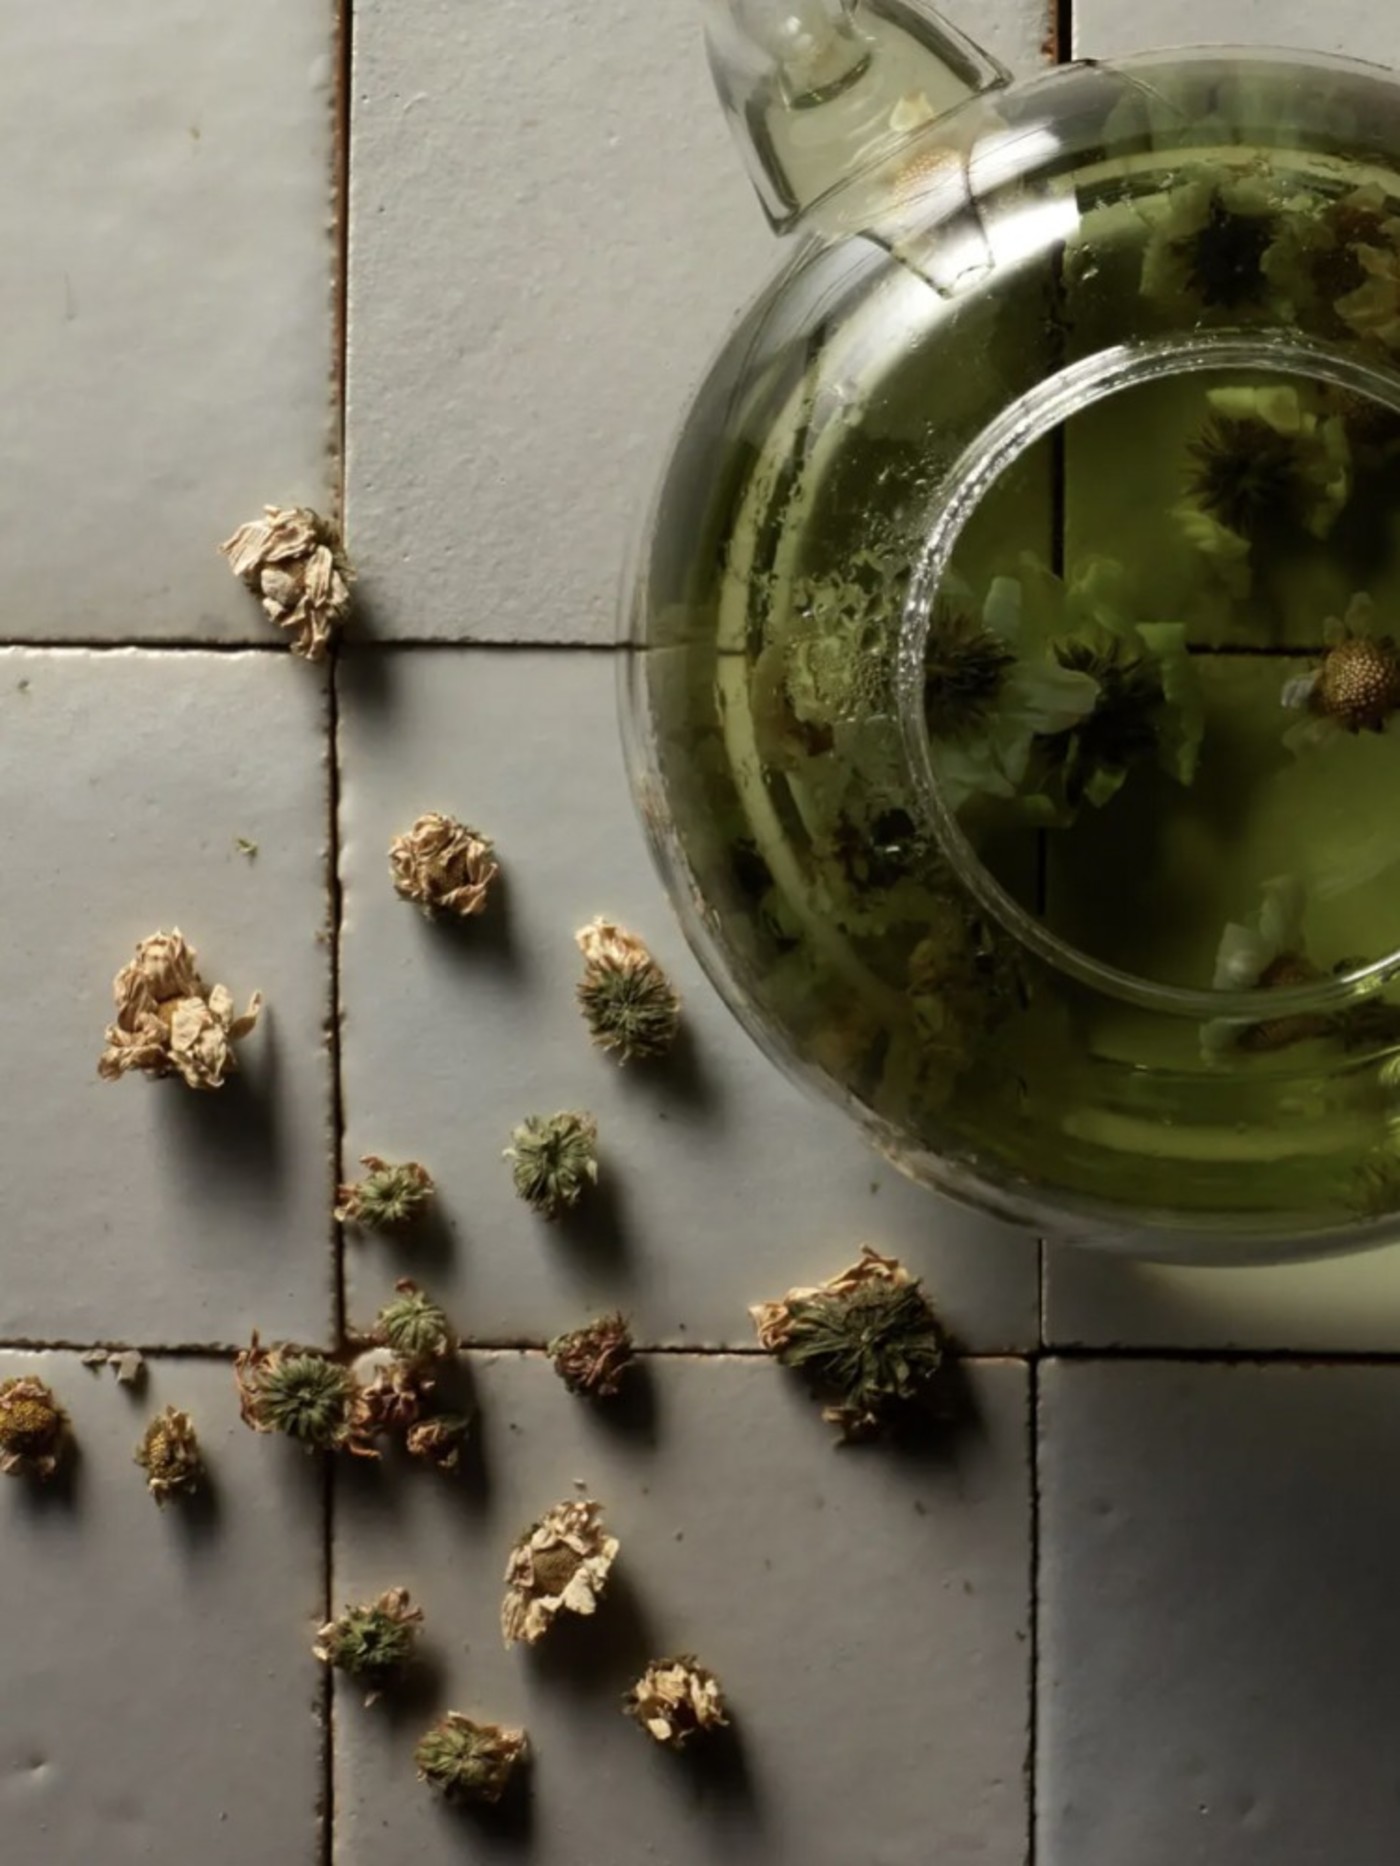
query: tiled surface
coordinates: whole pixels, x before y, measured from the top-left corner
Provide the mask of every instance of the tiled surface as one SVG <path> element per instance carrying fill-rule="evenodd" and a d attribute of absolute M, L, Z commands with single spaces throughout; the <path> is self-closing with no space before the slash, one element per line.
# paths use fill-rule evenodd
<path fill-rule="evenodd" d="M 4 488 L 0 551 L 5 637 L 44 640 L 264 640 L 268 628 L 217 555 L 216 545 L 266 500 L 325 502 L 333 486 L 333 158 L 335 0 L 244 0 L 235 8 L 162 0 L 113 8 L 97 0 L 72 0 L 62 7 L 12 6 L 0 31 L 0 270 L 0 481 Z"/>
<path fill-rule="evenodd" d="M 28 1374 L 47 1380 L 72 1418 L 77 1455 L 46 1489 L 0 1478 L 0 1538 L 6 1587 L 5 1688 L 0 1704 L 0 1805 L 4 1858 L 18 1866 L 73 1866 L 100 1859 L 111 1866 L 198 1859 L 206 1866 L 240 1866 L 259 1858 L 285 1866 L 312 1866 L 319 1859 L 318 1800 L 321 1787 L 320 1687 L 309 1647 L 322 1605 L 323 1486 L 315 1466 L 288 1446 L 256 1439 L 237 1422 L 227 1365 L 187 1359 L 150 1361 L 139 1389 L 119 1387 L 109 1371 L 87 1369 L 71 1354 L 1 1355 L 0 1380 Z M 203 1497 L 158 1509 L 132 1456 L 149 1418 L 169 1403 L 191 1413 L 212 1479 Z"/>
<path fill-rule="evenodd" d="M 1026 1370 L 1013 1362 L 979 1367 L 971 1378 L 976 1424 L 931 1461 L 836 1449 L 810 1402 L 776 1369 L 755 1359 L 660 1357 L 651 1363 L 647 1403 L 613 1427 L 570 1396 L 539 1357 L 472 1357 L 484 1432 L 477 1480 L 457 1489 L 420 1472 L 349 1471 L 338 1493 L 337 1603 L 407 1584 L 425 1611 L 430 1667 L 417 1694 L 366 1712 L 348 1690 L 337 1696 L 337 1866 L 376 1866 L 390 1856 L 441 1866 L 461 1859 L 686 1866 L 802 1860 L 810 1866 L 923 1866 L 930 1860 L 1021 1866 L 1025 1845 L 1028 1528 Z M 498 1619 L 505 1555 L 522 1528 L 579 1483 L 598 1499 L 622 1545 L 615 1589 L 592 1625 L 560 1626 L 539 1649 L 502 1650 Z M 529 1728 L 539 1754 L 526 1813 L 504 1828 L 452 1815 L 412 1780 L 411 1747 L 426 1724 L 448 1707 Z M 734 1737 L 705 1760 L 661 1753 L 619 1713 L 620 1695 L 651 1658 L 692 1649 L 721 1677 L 734 1708 Z"/>
<path fill-rule="evenodd" d="M 1400 60 L 1400 24 L 1389 7 L 1367 0 L 1338 0 L 1320 9 L 1293 0 L 1165 0 L 1074 0 L 1073 44 L 1076 56 L 1107 58 L 1147 50 L 1160 45 L 1219 44 L 1295 46 L 1381 62 Z"/>
<path fill-rule="evenodd" d="M 348 1256 L 353 1313 L 371 1315 L 394 1277 L 419 1265 L 472 1339 L 539 1339 L 570 1325 L 589 1304 L 628 1305 L 644 1340 L 753 1345 L 747 1304 L 847 1262 L 863 1239 L 900 1254 L 926 1274 L 953 1327 L 974 1348 L 1027 1347 L 1035 1342 L 1037 1254 L 1033 1240 L 929 1197 L 877 1163 L 838 1115 L 814 1107 L 775 1073 L 700 976 L 660 896 L 627 794 L 619 753 L 612 655 L 487 651 L 355 654 L 345 665 L 342 728 L 344 1071 L 348 1154 L 420 1158 L 441 1182 L 442 1224 L 419 1244 L 352 1239 Z M 673 1066 L 622 1070 L 591 1047 L 573 1000 L 580 965 L 572 933 L 601 912 L 647 935 L 683 992 L 691 1035 Z M 504 877 L 500 901 L 482 920 L 458 927 L 431 923 L 392 891 L 385 854 L 392 836 L 430 808 L 451 811 L 495 837 Z M 578 1107 L 599 1119 L 602 1186 L 577 1224 L 545 1225 L 516 1198 L 502 1150 L 524 1115 Z"/>
<path fill-rule="evenodd" d="M 1400 1417 L 1400 1369 L 1159 1367 L 1050 1364 L 1041 1371 L 1038 1866 L 1287 1866 L 1344 1857 L 1353 1866 L 1387 1866 L 1400 1846 L 1400 1802 L 1383 1732 L 1393 1726 L 1400 1704 L 1393 1654 L 1400 1632 L 1395 1572 L 1400 1549 L 1400 1504 L 1385 1477 Z"/>
<path fill-rule="evenodd" d="M 252 1326 L 318 1341 L 331 1322 L 329 986 L 326 885 L 327 799 L 324 679 L 280 653 L 10 651 L 0 652 L 0 718 L 5 784 L 0 899 L 8 982 L 0 1001 L 0 1176 L 9 1215 L 4 1277 L 0 1279 L 0 1337 L 51 1342 L 224 1343 L 244 1340 Z M 218 1093 L 197 1095 L 176 1080 L 100 1082 L 95 1068 L 112 1011 L 112 979 L 145 935 L 178 926 L 197 949 L 207 982 L 226 982 L 242 1006 L 255 989 L 266 994 L 264 1020 L 242 1047 L 245 1071 Z M 258 845 L 253 858 L 238 851 L 238 837 Z"/>

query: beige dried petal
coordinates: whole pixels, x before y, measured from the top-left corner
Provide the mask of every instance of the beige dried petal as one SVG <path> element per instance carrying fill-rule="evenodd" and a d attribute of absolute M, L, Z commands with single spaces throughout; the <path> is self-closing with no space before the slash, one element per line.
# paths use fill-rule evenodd
<path fill-rule="evenodd" d="M 792 1289 L 781 1300 L 751 1305 L 750 1310 L 761 1346 L 770 1353 L 779 1351 L 786 1343 L 791 1331 L 791 1305 L 820 1296 L 843 1298 L 870 1282 L 883 1282 L 898 1286 L 906 1285 L 913 1280 L 908 1271 L 897 1259 L 883 1256 L 869 1246 L 863 1246 L 860 1260 L 823 1284 Z"/>
<path fill-rule="evenodd" d="M 684 1655 L 652 1663 L 626 1696 L 624 1708 L 659 1744 L 679 1750 L 696 1734 L 728 1725 L 729 1717 L 721 1685 L 712 1673 L 700 1665 L 693 1655 Z"/>
<path fill-rule="evenodd" d="M 420 905 L 430 917 L 440 912 L 464 918 L 482 913 L 499 870 L 491 839 L 447 814 L 432 812 L 419 817 L 410 830 L 394 838 L 389 851 L 392 880 L 399 895 Z"/>
<path fill-rule="evenodd" d="M 270 620 L 293 635 L 292 653 L 311 661 L 320 660 L 343 625 L 349 610 L 349 585 L 353 577 L 334 526 L 308 508 L 265 507 L 263 517 L 242 526 L 220 548 L 233 570 L 259 599 Z"/>
<path fill-rule="evenodd" d="M 507 1591 L 502 1607 L 502 1630 L 507 1646 L 521 1641 L 532 1645 L 544 1636 L 562 1611 L 590 1617 L 604 1589 L 621 1545 L 603 1529 L 600 1506 L 590 1499 L 575 1499 L 556 1506 L 522 1538 L 511 1553 L 506 1573 Z"/>
<path fill-rule="evenodd" d="M 196 954 L 177 930 L 150 936 L 139 944 L 135 958 L 118 975 L 113 985 L 118 1017 L 106 1032 L 106 1047 L 99 1061 L 99 1075 L 112 1081 L 136 1069 L 157 1078 L 177 1073 L 192 1089 L 217 1089 L 237 1067 L 232 1041 L 247 1034 L 256 1024 L 263 1001 L 255 994 L 246 1013 L 236 1017 L 231 994 L 225 986 L 206 987 L 195 966 Z"/>

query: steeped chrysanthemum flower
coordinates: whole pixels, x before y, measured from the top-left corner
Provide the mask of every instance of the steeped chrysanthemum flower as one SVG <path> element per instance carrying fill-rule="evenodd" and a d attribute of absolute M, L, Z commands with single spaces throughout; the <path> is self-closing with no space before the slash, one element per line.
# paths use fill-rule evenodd
<path fill-rule="evenodd" d="M 691 1654 L 653 1662 L 628 1692 L 623 1708 L 659 1745 L 681 1751 L 695 1735 L 727 1725 L 729 1718 L 722 1688 L 714 1674 L 700 1664 Z"/>
<path fill-rule="evenodd" d="M 415 1759 L 419 1779 L 438 1789 L 449 1802 L 465 1805 L 478 1804 L 492 1805 L 500 1801 L 516 1772 L 528 1756 L 528 1739 L 524 1730 L 476 1722 L 453 1710 L 432 1727 L 417 1744 Z"/>
<path fill-rule="evenodd" d="M 985 727 L 1017 660 L 1010 642 L 961 608 L 940 601 L 932 612 L 925 656 L 925 712 L 929 731 L 934 737 L 958 740 Z"/>
<path fill-rule="evenodd" d="M 491 889 L 500 872 L 491 838 L 448 815 L 434 812 L 421 815 L 407 832 L 396 837 L 390 847 L 390 867 L 395 889 L 401 897 L 417 903 L 430 918 L 442 913 L 466 919 L 484 912 Z"/>
<path fill-rule="evenodd" d="M 1237 315 L 1266 307 L 1273 289 L 1262 264 L 1279 227 L 1277 208 L 1261 183 L 1247 176 L 1225 180 L 1214 174 L 1183 183 L 1150 212 L 1152 227 L 1143 262 L 1142 294 L 1175 312 L 1202 310 Z"/>
<path fill-rule="evenodd" d="M 1214 987 L 1218 990 L 1286 990 L 1319 982 L 1325 975 L 1307 955 L 1304 928 L 1307 895 L 1295 876 L 1280 876 L 1265 883 L 1259 912 L 1249 922 L 1229 923 L 1222 934 L 1216 960 Z M 1219 1019 L 1203 1027 L 1201 1048 L 1207 1057 L 1218 1057 L 1232 1050 L 1267 1054 L 1334 1033 L 1336 1020 L 1318 1012 L 1290 1016 L 1255 1020 Z"/>
<path fill-rule="evenodd" d="M 321 1627 L 313 1652 L 320 1661 L 344 1672 L 367 1691 L 365 1705 L 372 1705 L 413 1657 L 424 1614 L 412 1605 L 407 1589 L 395 1587 L 368 1604 L 348 1607 L 343 1615 Z"/>
<path fill-rule="evenodd" d="M 577 1000 L 595 1044 L 621 1063 L 664 1056 L 674 1045 L 679 1029 L 681 1001 L 663 970 L 637 935 L 600 917 L 576 933 L 576 942 L 585 960 L 584 976 L 577 988 Z"/>
<path fill-rule="evenodd" d="M 367 1176 L 361 1181 L 339 1188 L 336 1214 L 337 1220 L 370 1229 L 392 1230 L 408 1224 L 419 1215 L 433 1197 L 435 1189 L 431 1174 L 418 1162 L 390 1163 L 374 1155 L 362 1156 L 361 1164 L 367 1169 Z"/>
<path fill-rule="evenodd" d="M 195 1429 L 188 1414 L 169 1405 L 164 1412 L 151 1421 L 136 1451 L 135 1460 L 146 1473 L 147 1486 L 157 1503 L 163 1505 L 173 1497 L 190 1494 L 199 1489 L 204 1477 L 204 1465 Z"/>
<path fill-rule="evenodd" d="M 53 1475 L 60 1461 L 68 1432 L 68 1417 L 50 1388 L 39 1379 L 26 1376 L 0 1382 L 0 1473 L 11 1475 L 31 1475 L 43 1481 Z"/>
<path fill-rule="evenodd" d="M 502 1631 L 507 1646 L 520 1642 L 534 1644 L 545 1635 L 561 1612 L 591 1617 L 604 1590 L 619 1548 L 618 1540 L 604 1530 L 600 1506 L 593 1500 L 575 1499 L 559 1504 L 523 1535 L 511 1554 L 506 1573 L 507 1592 L 502 1607 Z"/>
<path fill-rule="evenodd" d="M 312 661 L 320 660 L 344 623 L 349 610 L 351 573 L 336 527 L 308 508 L 284 508 L 268 505 L 262 517 L 242 526 L 220 548 L 233 571 L 260 600 L 265 613 L 276 625 L 292 633 L 292 653 Z"/>
<path fill-rule="evenodd" d="M 196 967 L 197 954 L 178 930 L 153 934 L 139 943 L 133 960 L 118 973 L 113 987 L 118 1016 L 106 1033 L 106 1046 L 98 1065 L 101 1078 L 114 1081 L 135 1069 L 157 1079 L 177 1073 L 191 1089 L 208 1091 L 221 1087 L 238 1066 L 233 1044 L 253 1029 L 261 1012 L 262 998 L 255 992 L 244 1015 L 236 1015 L 232 995 L 224 985 L 206 986 Z"/>
<path fill-rule="evenodd" d="M 555 1369 L 571 1392 L 592 1397 L 611 1397 L 616 1395 L 626 1372 L 636 1358 L 630 1327 L 622 1313 L 614 1312 L 551 1341 L 547 1351 Z"/>
<path fill-rule="evenodd" d="M 920 1285 L 902 1265 L 866 1246 L 859 1261 L 822 1286 L 792 1290 L 781 1301 L 759 1304 L 751 1310 L 761 1345 L 784 1365 L 801 1371 L 832 1400 L 822 1415 L 850 1439 L 873 1435 L 889 1428 L 900 1416 L 927 1399 L 948 1355 L 947 1338 Z"/>
<path fill-rule="evenodd" d="M 258 1433 L 281 1433 L 301 1443 L 309 1450 L 347 1450 L 360 1455 L 375 1456 L 362 1431 L 358 1386 L 350 1370 L 313 1351 L 281 1346 L 263 1349 L 255 1333 L 250 1346 L 235 1358 L 235 1376 L 243 1421 Z"/>
<path fill-rule="evenodd" d="M 373 1338 L 411 1366 L 425 1364 L 449 1356 L 455 1348 L 455 1336 L 444 1310 L 410 1279 L 400 1279 L 396 1284 L 396 1298 L 382 1309 L 377 1319 Z"/>
<path fill-rule="evenodd" d="M 517 1195 L 542 1217 L 552 1221 L 576 1205 L 585 1192 L 598 1182 L 597 1126 L 591 1114 L 566 1110 L 549 1117 L 531 1116 L 513 1130 L 512 1145 L 503 1156 L 513 1163 L 513 1179 Z"/>
<path fill-rule="evenodd" d="M 1286 204 L 1280 215 L 1275 237 L 1262 264 L 1272 284 L 1291 307 L 1295 320 L 1314 333 L 1333 338 L 1348 334 L 1348 323 L 1337 307 L 1365 285 L 1369 276 L 1361 256 L 1364 248 L 1383 249 L 1392 243 L 1392 231 L 1400 227 L 1387 213 L 1386 197 L 1379 187 L 1368 183 L 1332 201 L 1323 203 L 1310 193 Z"/>
<path fill-rule="evenodd" d="M 1329 618 L 1324 631 L 1329 650 L 1315 669 L 1284 684 L 1283 705 L 1309 713 L 1309 720 L 1285 734 L 1285 744 L 1298 751 L 1334 733 L 1382 733 L 1400 708 L 1400 647 L 1391 635 L 1376 632 L 1376 605 L 1367 593 L 1355 595 L 1343 619 Z"/>

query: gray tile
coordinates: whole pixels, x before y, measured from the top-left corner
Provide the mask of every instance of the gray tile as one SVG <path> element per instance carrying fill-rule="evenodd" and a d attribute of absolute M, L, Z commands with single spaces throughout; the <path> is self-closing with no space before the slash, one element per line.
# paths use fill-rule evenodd
<path fill-rule="evenodd" d="M 325 503 L 332 487 L 333 243 L 331 235 L 335 9 L 334 0 L 245 0 L 235 8 L 150 0 L 137 9 L 76 0 L 63 7 L 6 7 L 0 29 L 0 249 L 10 256 L 0 294 L 5 341 L 0 351 L 0 478 L 6 486 L 0 569 L 6 600 L 2 633 L 12 639 L 265 639 L 269 628 L 217 554 L 217 543 L 267 501 Z"/>
<path fill-rule="evenodd" d="M 328 999 L 326 756 L 324 680 L 282 653 L 9 650 L 0 655 L 0 717 L 7 756 L 0 892 L 8 978 L 0 1013 L 0 1175 L 12 1220 L 0 1302 L 0 1337 L 30 1341 L 124 1340 L 162 1344 L 243 1340 L 252 1326 L 312 1340 L 326 1332 L 330 1308 L 330 1086 L 325 1034 Z M 176 925 L 197 948 L 206 979 L 227 983 L 240 1001 L 259 988 L 269 1001 L 263 1024 L 244 1043 L 245 1073 L 216 1094 L 197 1095 L 175 1080 L 100 1082 L 95 1069 L 112 1008 L 112 978 L 147 933 Z M 258 844 L 254 858 L 238 852 L 236 837 Z"/>
<path fill-rule="evenodd" d="M 369 1316 L 396 1275 L 410 1270 L 435 1289 L 474 1340 L 543 1340 L 600 1303 L 630 1308 L 643 1340 L 752 1345 L 747 1304 L 841 1268 L 867 1240 L 908 1259 L 962 1337 L 977 1348 L 1021 1347 L 1037 1339 L 1037 1255 L 1033 1240 L 951 1206 L 883 1169 L 841 1117 L 791 1088 L 743 1033 L 690 959 L 649 862 L 628 800 L 618 744 L 612 655 L 496 649 L 353 655 L 343 706 L 344 1052 L 347 1154 L 422 1159 L 442 1186 L 443 1226 L 417 1246 L 351 1238 L 347 1257 L 355 1313 Z M 573 999 L 579 968 L 573 931 L 602 912 L 646 936 L 683 991 L 692 1043 L 677 1067 L 620 1069 L 590 1046 Z M 393 893 L 385 854 L 391 837 L 427 809 L 448 810 L 496 837 L 505 881 L 489 916 L 457 927 L 432 924 Z M 502 1151 L 524 1115 L 574 1107 L 596 1113 L 606 1193 L 579 1227 L 545 1225 L 516 1199 Z"/>
<path fill-rule="evenodd" d="M 1044 1368 L 1041 1405 L 1039 1853 L 1045 1866 L 1308 1866 L 1341 1858 L 1353 1866 L 1388 1866 L 1400 1845 L 1400 1804 L 1385 1733 L 1400 1714 L 1400 1684 L 1390 1658 L 1400 1637 L 1400 1603 L 1393 1578 L 1400 1553 L 1400 1500 L 1388 1479 L 1400 1416 L 1400 1369 L 1051 1364 Z"/>
<path fill-rule="evenodd" d="M 1297 0 L 1232 0 L 1224 7 L 1216 0 L 1074 0 L 1074 48 L 1077 56 L 1114 57 L 1159 46 L 1204 43 L 1300 47 L 1384 62 L 1400 61 L 1400 26 L 1388 9 L 1368 0 L 1336 0 L 1325 8 L 1310 7 Z"/>
<path fill-rule="evenodd" d="M 118 1387 L 109 1371 L 84 1369 L 73 1355 L 0 1355 L 0 1379 L 33 1373 L 51 1384 L 74 1422 L 79 1454 L 66 1481 L 38 1491 L 18 1478 L 0 1478 L 0 1521 L 6 1576 L 5 1689 L 0 1707 L 0 1788 L 5 1858 L 19 1866 L 137 1866 L 137 1862 L 199 1860 L 206 1866 L 243 1866 L 256 1859 L 301 1866 L 316 1862 L 322 1742 L 317 1671 L 308 1649 L 324 1595 L 322 1489 L 317 1468 L 286 1445 L 255 1439 L 238 1420 L 229 1366 L 185 1360 L 151 1362 L 139 1394 Z M 132 1457 L 149 1418 L 169 1403 L 191 1412 L 213 1477 L 205 1499 L 157 1508 Z"/>
<path fill-rule="evenodd" d="M 984 1363 L 969 1370 L 981 1424 L 941 1455 L 903 1460 L 874 1447 L 839 1451 L 808 1400 L 777 1368 L 749 1359 L 658 1357 L 651 1362 L 652 1404 L 615 1428 L 571 1397 L 538 1357 L 472 1357 L 485 1430 L 477 1480 L 458 1487 L 422 1471 L 341 1470 L 333 1592 L 337 1604 L 407 1584 L 426 1611 L 427 1687 L 366 1712 L 349 1689 L 337 1691 L 337 1866 L 376 1866 L 387 1854 L 431 1865 L 519 1856 L 566 1866 L 664 1859 L 672 1866 L 799 1860 L 817 1866 L 925 1866 L 930 1859 L 1021 1866 L 1025 1856 L 1028 1521 L 1025 1367 Z M 579 1483 L 598 1499 L 622 1545 L 615 1592 L 592 1623 L 560 1626 L 539 1649 L 502 1650 L 498 1620 L 505 1555 L 520 1530 Z M 412 1747 L 425 1725 L 444 1708 L 528 1727 L 538 1753 L 527 1819 L 506 1826 L 451 1815 L 413 1778 Z M 690 1648 L 719 1674 L 733 1703 L 736 1738 L 706 1764 L 660 1752 L 618 1713 L 620 1694 L 649 1659 Z"/>

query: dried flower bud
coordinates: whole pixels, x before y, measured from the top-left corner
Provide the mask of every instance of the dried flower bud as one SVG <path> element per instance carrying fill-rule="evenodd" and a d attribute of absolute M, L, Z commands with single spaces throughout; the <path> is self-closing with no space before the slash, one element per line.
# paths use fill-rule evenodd
<path fill-rule="evenodd" d="M 434 1195 L 435 1185 L 429 1172 L 417 1162 L 393 1164 L 373 1155 L 362 1156 L 361 1163 L 367 1170 L 367 1177 L 358 1182 L 340 1187 L 335 1215 L 338 1220 L 368 1229 L 392 1230 L 406 1225 L 419 1216 Z"/>
<path fill-rule="evenodd" d="M 500 1801 L 520 1765 L 528 1756 L 528 1738 L 524 1730 L 474 1722 L 460 1712 L 449 1712 L 421 1738 L 414 1754 L 419 1779 L 439 1790 L 448 1801 L 457 1804 L 494 1804 Z"/>
<path fill-rule="evenodd" d="M 492 885 L 500 872 L 491 839 L 449 815 L 433 812 L 419 817 L 409 831 L 394 838 L 388 853 L 394 886 L 401 897 L 418 903 L 429 917 L 442 913 L 466 918 L 483 912 Z"/>
<path fill-rule="evenodd" d="M 512 1552 L 506 1572 L 507 1591 L 502 1608 L 502 1630 L 507 1646 L 521 1641 L 532 1645 L 545 1635 L 561 1611 L 592 1616 L 619 1549 L 618 1540 L 604 1531 L 599 1504 L 591 1500 L 577 1499 L 561 1503 L 525 1533 Z"/>
<path fill-rule="evenodd" d="M 547 1351 L 555 1369 L 570 1391 L 576 1394 L 599 1397 L 612 1397 L 618 1393 L 624 1375 L 636 1357 L 628 1320 L 620 1313 L 614 1312 L 550 1342 Z"/>
<path fill-rule="evenodd" d="M 332 639 L 340 632 L 348 613 L 351 573 L 336 527 L 308 508 L 267 505 L 263 516 L 240 527 L 220 548 L 234 572 L 259 599 L 269 620 L 292 634 L 292 653 L 313 662 L 322 659 Z"/>
<path fill-rule="evenodd" d="M 217 1090 L 238 1066 L 232 1044 L 254 1028 L 262 1008 L 261 994 L 254 994 L 244 1015 L 235 1016 L 232 997 L 225 986 L 206 987 L 195 967 L 197 955 L 178 931 L 157 933 L 139 942 L 134 959 L 114 979 L 117 1021 L 108 1028 L 98 1074 L 112 1081 L 136 1069 L 158 1079 L 176 1073 L 195 1090 Z"/>
<path fill-rule="evenodd" d="M 418 1368 L 392 1358 L 376 1365 L 369 1381 L 360 1381 L 355 1400 L 355 1431 L 358 1438 L 368 1440 L 387 1435 L 395 1436 L 405 1434 L 418 1422 L 434 1390 L 434 1381 L 425 1378 Z"/>
<path fill-rule="evenodd" d="M 751 1308 L 761 1345 L 784 1365 L 804 1371 L 818 1387 L 835 1396 L 822 1415 L 850 1440 L 886 1430 L 900 1414 L 925 1397 L 943 1366 L 947 1349 L 945 1334 L 920 1285 L 901 1264 L 865 1246 L 860 1261 L 823 1286 L 791 1290 L 784 1299 Z"/>
<path fill-rule="evenodd" d="M 623 1708 L 658 1744 L 677 1750 L 682 1750 L 693 1735 L 729 1724 L 726 1702 L 719 1681 L 690 1654 L 670 1659 L 653 1662 L 628 1693 Z"/>
<path fill-rule="evenodd" d="M 413 1656 L 423 1615 L 421 1610 L 412 1606 L 407 1589 L 397 1588 L 383 1594 L 371 1604 L 348 1607 L 343 1615 L 321 1627 L 313 1653 L 321 1662 L 343 1671 L 358 1684 L 367 1686 L 366 1706 L 372 1705 Z"/>
<path fill-rule="evenodd" d="M 284 1346 L 263 1349 L 255 1332 L 250 1347 L 235 1358 L 235 1376 L 243 1422 L 259 1433 L 283 1433 L 313 1450 L 345 1450 L 361 1456 L 378 1456 L 367 1441 L 360 1389 L 350 1371 L 317 1352 Z"/>
<path fill-rule="evenodd" d="M 440 1414 L 423 1420 L 411 1427 L 405 1440 L 409 1455 L 446 1473 L 455 1472 L 460 1466 L 463 1447 L 471 1429 L 471 1418 L 460 1414 Z"/>
<path fill-rule="evenodd" d="M 542 1217 L 552 1221 L 577 1204 L 584 1191 L 597 1183 L 596 1123 L 590 1114 L 578 1112 L 560 1112 L 551 1117 L 531 1116 L 513 1131 L 513 1144 L 503 1156 L 513 1162 L 513 1177 L 517 1195 Z"/>
<path fill-rule="evenodd" d="M 672 1048 L 679 1029 L 680 1001 L 672 985 L 643 943 L 625 929 L 600 918 L 578 932 L 575 939 L 585 959 L 585 972 L 577 990 L 578 1002 L 595 1044 L 622 1062 L 662 1056 Z"/>
<path fill-rule="evenodd" d="M 62 1457 L 69 1419 L 50 1388 L 41 1380 L 25 1376 L 0 1382 L 0 1473 L 11 1475 L 31 1475 L 41 1480 L 51 1477 Z"/>
<path fill-rule="evenodd" d="M 406 1363 L 417 1366 L 450 1356 L 455 1350 L 455 1336 L 444 1310 L 410 1279 L 399 1279 L 396 1284 L 397 1297 L 380 1311 L 372 1338 Z"/>
<path fill-rule="evenodd" d="M 191 1494 L 199 1489 L 204 1477 L 202 1455 L 193 1424 L 187 1413 L 170 1406 L 150 1423 L 135 1454 L 135 1460 L 146 1473 L 147 1487 L 161 1507 L 173 1497 Z"/>

